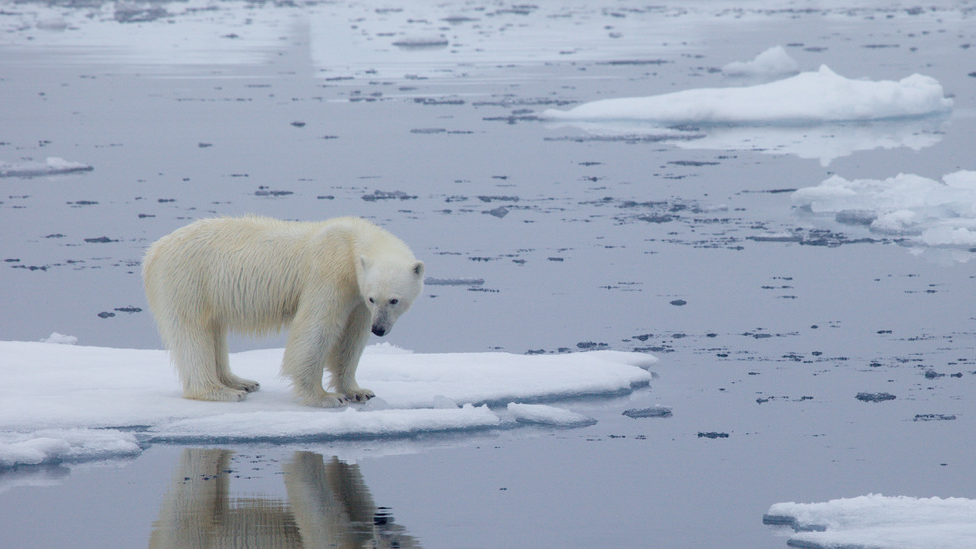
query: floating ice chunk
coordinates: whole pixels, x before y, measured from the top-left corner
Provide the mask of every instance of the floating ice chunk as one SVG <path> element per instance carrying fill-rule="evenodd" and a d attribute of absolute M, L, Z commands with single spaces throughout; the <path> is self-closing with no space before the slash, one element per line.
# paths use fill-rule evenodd
<path fill-rule="evenodd" d="M 943 498 L 886 497 L 877 493 L 864 496 L 833 500 L 821 503 L 779 503 L 772 505 L 763 519 L 766 524 L 791 526 L 798 532 L 789 539 L 788 545 L 813 549 L 849 549 L 860 548 L 883 549 L 970 549 L 976 536 L 976 500 L 961 498 Z"/>
<path fill-rule="evenodd" d="M 81 461 L 129 456 L 139 454 L 142 450 L 134 434 L 110 429 L 48 429 L 29 433 L 0 433 L 0 468 L 16 465 L 33 465 L 55 463 L 66 461 Z"/>
<path fill-rule="evenodd" d="M 596 424 L 597 420 L 581 414 L 564 409 L 546 405 L 536 404 L 524 404 L 511 402 L 507 405 L 507 409 L 515 418 L 517 422 L 548 425 L 563 427 L 580 427 Z"/>
<path fill-rule="evenodd" d="M 149 440 L 234 441 L 265 441 L 408 436 L 424 432 L 464 432 L 498 427 L 501 419 L 485 406 L 471 405 L 591 395 L 618 395 L 650 382 L 652 376 L 646 369 L 658 359 L 648 354 L 607 351 L 584 352 L 554 355 L 520 355 L 505 353 L 414 354 L 390 345 L 370 346 L 364 354 L 357 372 L 358 382 L 382 395 L 361 406 L 337 410 L 312 409 L 295 404 L 288 382 L 277 377 L 284 349 L 258 350 L 232 354 L 229 359 L 236 374 L 262 381 L 261 390 L 239 403 L 204 402 L 181 399 L 178 381 L 164 350 L 116 349 L 31 342 L 0 342 L 0 443 L 0 468 L 18 463 L 46 463 L 137 451 L 136 436 Z M 121 433 L 112 427 L 133 425 L 132 432 Z"/>
<path fill-rule="evenodd" d="M 52 332 L 48 337 L 41 340 L 41 342 L 45 343 L 60 344 L 69 345 L 73 345 L 77 343 L 78 339 L 77 337 L 68 335 L 61 334 L 57 332 Z"/>
<path fill-rule="evenodd" d="M 404 37 L 397 40 L 392 43 L 393 45 L 403 49 L 412 50 L 437 49 L 447 47 L 449 43 L 446 38 L 439 36 L 413 36 L 409 37 Z"/>
<path fill-rule="evenodd" d="M 48 157 L 45 162 L 27 162 L 18 164 L 14 164 L 0 161 L 0 178 L 7 177 L 30 177 L 59 175 L 77 172 L 90 171 L 94 169 L 92 166 L 80 163 L 68 161 L 58 157 Z"/>
<path fill-rule="evenodd" d="M 917 243 L 932 246 L 976 247 L 976 171 L 960 171 L 943 176 L 942 182 L 911 174 L 902 174 L 883 180 L 848 180 L 835 175 L 814 187 L 802 188 L 793 193 L 792 200 L 796 206 L 818 213 L 832 213 L 839 217 L 849 212 L 858 212 L 862 219 L 874 218 L 869 225 L 873 231 L 890 234 L 913 236 Z"/>
<path fill-rule="evenodd" d="M 631 409 L 626 410 L 621 414 L 635 419 L 640 418 L 664 418 L 672 416 L 672 408 L 667 406 L 657 405 L 649 408 Z"/>
<path fill-rule="evenodd" d="M 779 76 L 798 73 L 799 65 L 785 50 L 782 46 L 774 46 L 761 53 L 751 61 L 745 62 L 731 62 L 722 67 L 723 73 L 730 76 Z"/>
<path fill-rule="evenodd" d="M 953 101 L 945 97 L 942 86 L 932 77 L 914 74 L 899 81 L 873 81 L 848 79 L 837 74 L 823 64 L 818 71 L 801 73 L 793 77 L 769 83 L 744 87 L 694 89 L 654 96 L 600 100 L 580 105 L 568 111 L 550 109 L 543 112 L 541 118 L 555 120 L 644 120 L 669 125 L 693 123 L 746 125 L 767 124 L 805 125 L 845 121 L 864 121 L 925 116 L 948 112 L 952 107 Z"/>

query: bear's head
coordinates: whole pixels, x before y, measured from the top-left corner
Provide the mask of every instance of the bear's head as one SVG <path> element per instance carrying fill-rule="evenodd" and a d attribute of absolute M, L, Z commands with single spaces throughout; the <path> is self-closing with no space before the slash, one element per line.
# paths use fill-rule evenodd
<path fill-rule="evenodd" d="M 366 305 L 371 315 L 371 332 L 379 337 L 388 334 L 399 316 L 408 310 L 423 288 L 424 263 L 415 259 L 407 262 L 390 259 L 373 259 L 362 256 L 360 260 L 360 268 L 359 277 L 360 289 Z"/>

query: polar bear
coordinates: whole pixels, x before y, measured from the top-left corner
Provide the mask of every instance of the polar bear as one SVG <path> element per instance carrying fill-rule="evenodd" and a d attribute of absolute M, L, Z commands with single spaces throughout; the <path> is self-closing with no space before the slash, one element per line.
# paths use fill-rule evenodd
<path fill-rule="evenodd" d="M 259 388 L 259 383 L 237 377 L 230 372 L 226 339 L 227 331 L 261 334 L 291 326 L 280 373 L 290 378 L 294 392 L 303 404 L 328 407 L 369 400 L 375 393 L 358 385 L 354 375 L 370 332 L 383 337 L 423 290 L 424 265 L 399 238 L 363 219 L 347 217 L 318 222 L 287 222 L 261 216 L 201 219 L 159 239 L 148 248 L 142 266 L 147 299 L 162 338 L 180 375 L 184 398 L 220 401 L 237 401 Z M 322 383 L 325 368 L 331 373 L 330 385 L 336 392 L 326 392 Z"/>

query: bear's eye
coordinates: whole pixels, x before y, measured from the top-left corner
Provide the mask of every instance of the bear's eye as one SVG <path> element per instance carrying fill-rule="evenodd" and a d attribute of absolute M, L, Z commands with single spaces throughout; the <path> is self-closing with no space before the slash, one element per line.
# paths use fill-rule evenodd
<path fill-rule="evenodd" d="M 375 303 L 375 302 L 374 298 L 370 297 L 369 299 L 368 297 L 368 301 L 371 303 Z"/>
<path fill-rule="evenodd" d="M 390 305 L 396 305 L 399 301 L 398 299 L 394 298 L 389 301 Z"/>

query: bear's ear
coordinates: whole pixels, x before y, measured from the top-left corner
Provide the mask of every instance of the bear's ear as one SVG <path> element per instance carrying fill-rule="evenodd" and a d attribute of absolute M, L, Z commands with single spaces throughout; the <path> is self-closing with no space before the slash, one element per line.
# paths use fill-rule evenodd
<path fill-rule="evenodd" d="M 360 266 L 363 271 L 366 271 L 368 268 L 369 261 L 367 257 L 364 255 L 360 255 L 359 260 L 360 258 Z"/>
<path fill-rule="evenodd" d="M 425 266 L 422 261 L 418 261 L 412 268 L 412 273 L 419 278 L 423 276 L 425 270 Z"/>

